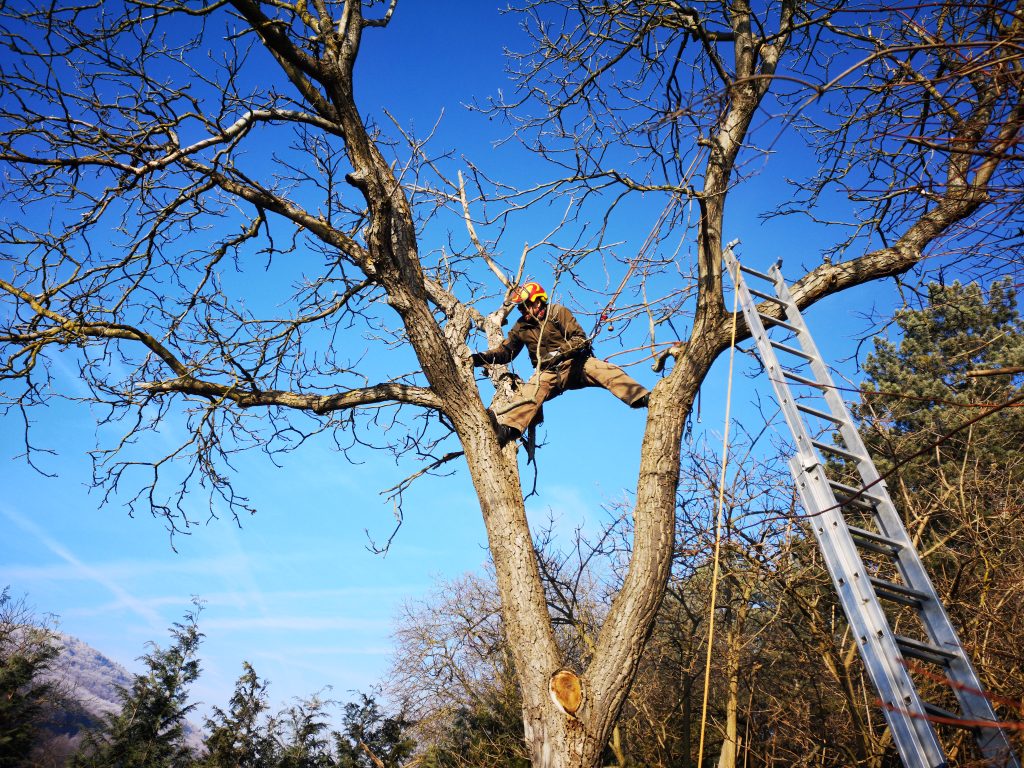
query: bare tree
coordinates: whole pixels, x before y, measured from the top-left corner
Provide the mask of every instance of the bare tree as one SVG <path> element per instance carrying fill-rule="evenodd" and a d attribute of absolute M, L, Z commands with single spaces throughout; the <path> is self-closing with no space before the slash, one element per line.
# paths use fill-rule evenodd
<path fill-rule="evenodd" d="M 849 221 L 873 241 L 840 239 L 838 251 L 795 284 L 801 307 L 855 285 L 906 272 L 929 256 L 969 242 L 979 253 L 998 239 L 1015 214 L 1018 161 L 1021 12 L 1018 4 L 939 4 L 880 9 L 783 1 L 756 10 L 745 4 L 527 2 L 523 10 L 538 47 L 522 61 L 522 103 L 502 106 L 528 140 L 568 173 L 517 196 L 474 173 L 478 191 L 507 202 L 503 215 L 556 194 L 609 209 L 633 192 L 664 194 L 669 200 L 636 270 L 628 314 L 647 318 L 653 330 L 681 311 L 693 318 L 690 336 L 667 345 L 676 363 L 652 394 L 636 489 L 633 545 L 627 570 L 582 673 L 587 697 L 573 718 L 558 710 L 548 697 L 549 677 L 563 665 L 526 517 L 514 448 L 500 449 L 474 381 L 466 340 L 473 326 L 495 338 L 501 317 L 474 308 L 490 275 L 475 248 L 427 257 L 420 250 L 420 230 L 451 202 L 461 216 L 458 185 L 415 136 L 371 122 L 358 111 L 354 71 L 365 34 L 387 26 L 396 3 L 128 0 L 115 4 L 7 3 L 0 10 L 6 61 L 0 86 L 0 157 L 5 165 L 1 287 L 7 304 L 0 333 L 6 414 L 29 422 L 29 410 L 58 393 L 94 404 L 107 439 L 95 452 L 96 485 L 164 516 L 173 528 L 192 524 L 182 498 L 199 484 L 239 514 L 250 506 L 230 482 L 231 458 L 240 450 L 283 451 L 324 432 L 344 451 L 365 443 L 420 456 L 434 469 L 463 452 L 486 525 L 506 631 L 520 690 L 527 749 L 537 766 L 595 766 L 634 679 L 671 571 L 681 433 L 699 387 L 729 341 L 732 319 L 723 299 L 721 256 L 728 193 L 771 148 L 771 130 L 805 124 L 821 151 L 822 176 L 803 185 L 811 204 L 838 188 L 850 198 Z M 688 200 L 695 204 L 693 261 L 680 267 L 658 250 Z M 186 441 L 164 453 L 143 438 L 180 412 L 190 428 Z M 582 233 L 566 247 L 558 273 L 569 275 L 605 242 Z M 644 295 L 642 276 L 669 265 L 688 277 L 659 297 Z M 58 355 L 78 365 L 79 390 L 51 373 Z M 759 144 L 752 130 L 757 116 L 782 111 Z M 608 166 L 617 147 L 627 149 L 632 166 Z M 25 457 L 34 463 L 36 448 L 26 436 Z M 566 214 L 566 232 L 581 214 Z"/>
<path fill-rule="evenodd" d="M 511 764 L 528 759 L 522 740 L 520 711 L 521 699 L 515 678 L 510 649 L 501 623 L 499 602 L 494 578 L 468 575 L 438 585 L 424 600 L 406 604 L 397 620 L 395 635 L 396 653 L 387 685 L 390 697 L 401 703 L 403 709 L 416 723 L 417 741 L 429 751 L 444 754 L 443 763 L 460 765 Z"/>

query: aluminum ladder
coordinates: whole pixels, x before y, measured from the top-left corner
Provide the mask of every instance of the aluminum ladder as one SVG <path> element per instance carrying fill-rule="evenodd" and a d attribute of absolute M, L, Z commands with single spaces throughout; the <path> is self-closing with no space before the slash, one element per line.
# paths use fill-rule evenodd
<path fill-rule="evenodd" d="M 940 600 L 870 456 L 776 264 L 766 274 L 740 265 L 729 243 L 724 255 L 744 315 L 797 448 L 789 463 L 806 514 L 870 678 L 877 691 L 898 752 L 906 768 L 940 768 L 948 761 L 933 725 L 939 723 L 972 729 L 986 764 L 1000 768 L 1020 768 L 1020 764 Z M 910 672 L 912 663 L 933 679 L 945 681 L 955 696 L 959 712 L 922 701 Z M 860 488 L 840 483 L 826 476 L 825 461 L 830 456 L 856 466 L 861 480 Z M 917 637 L 894 633 L 888 614 L 909 609 L 920 619 Z M 841 444 L 815 439 L 811 427 L 841 436 Z M 744 275 L 756 279 L 763 290 L 748 288 Z M 765 314 L 774 308 L 782 311 L 779 317 Z M 772 330 L 781 340 L 770 339 L 766 327 Z M 796 399 L 793 390 L 809 394 Z"/>

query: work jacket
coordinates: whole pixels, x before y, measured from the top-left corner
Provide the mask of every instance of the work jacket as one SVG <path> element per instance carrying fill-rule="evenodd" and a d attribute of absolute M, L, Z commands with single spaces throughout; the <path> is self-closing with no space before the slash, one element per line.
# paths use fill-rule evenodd
<path fill-rule="evenodd" d="M 589 343 L 585 333 L 570 311 L 561 305 L 549 304 L 544 319 L 539 321 L 530 315 L 524 315 L 516 322 L 500 345 L 475 356 L 480 362 L 488 364 L 505 364 L 511 362 L 525 346 L 533 366 L 545 369 L 549 363 L 555 365 L 575 356 L 589 354 Z"/>

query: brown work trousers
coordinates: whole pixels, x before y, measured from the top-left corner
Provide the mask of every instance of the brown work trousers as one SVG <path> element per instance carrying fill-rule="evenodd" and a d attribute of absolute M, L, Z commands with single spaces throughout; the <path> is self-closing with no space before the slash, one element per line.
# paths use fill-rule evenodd
<path fill-rule="evenodd" d="M 523 387 L 510 407 L 496 416 L 499 423 L 515 428 L 522 433 L 531 424 L 542 404 L 570 389 L 598 386 L 605 388 L 625 403 L 631 405 L 648 393 L 647 389 L 627 375 L 620 367 L 594 357 L 586 357 L 568 361 L 552 370 L 537 371 Z"/>

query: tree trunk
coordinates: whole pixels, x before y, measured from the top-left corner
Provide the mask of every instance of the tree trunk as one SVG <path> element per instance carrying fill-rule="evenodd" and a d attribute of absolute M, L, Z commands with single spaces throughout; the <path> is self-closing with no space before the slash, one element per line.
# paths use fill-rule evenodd
<path fill-rule="evenodd" d="M 681 752 L 683 763 L 683 768 L 692 768 L 693 763 L 691 758 L 692 752 L 692 715 L 693 679 L 688 675 L 685 679 L 683 689 L 682 745 Z"/>
<path fill-rule="evenodd" d="M 745 644 L 744 628 L 749 609 L 754 583 L 754 579 L 741 576 L 740 589 L 727 591 L 727 595 L 736 594 L 733 604 L 726 606 L 728 619 L 725 635 L 725 664 L 724 675 L 727 682 L 725 731 L 717 768 L 735 768 L 739 751 L 738 725 L 740 674 L 743 648 Z"/>
<path fill-rule="evenodd" d="M 727 668 L 727 693 L 725 731 L 717 768 L 735 768 L 738 751 L 738 725 L 739 679 L 739 668 L 737 659 L 731 655 L 736 638 L 736 633 L 730 630 L 727 640 L 729 644 L 729 656 Z"/>

